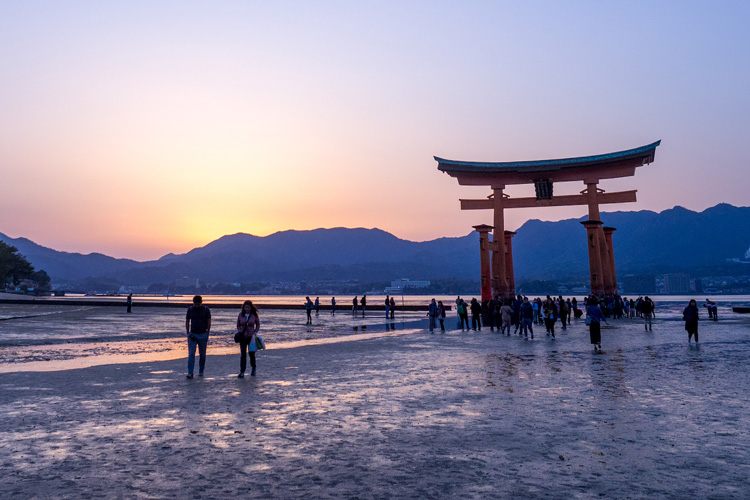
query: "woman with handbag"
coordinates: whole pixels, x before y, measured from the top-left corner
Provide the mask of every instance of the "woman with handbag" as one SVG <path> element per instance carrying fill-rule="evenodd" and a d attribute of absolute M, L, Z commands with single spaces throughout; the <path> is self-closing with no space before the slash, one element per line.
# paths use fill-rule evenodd
<path fill-rule="evenodd" d="M 234 340 L 239 343 L 241 352 L 240 367 L 240 372 L 237 378 L 243 378 L 246 369 L 247 359 L 247 353 L 249 353 L 251 368 L 251 376 L 256 376 L 256 360 L 255 353 L 258 349 L 258 339 L 259 323 L 258 312 L 252 302 L 248 300 L 243 303 L 242 308 L 237 320 L 237 333 Z"/>

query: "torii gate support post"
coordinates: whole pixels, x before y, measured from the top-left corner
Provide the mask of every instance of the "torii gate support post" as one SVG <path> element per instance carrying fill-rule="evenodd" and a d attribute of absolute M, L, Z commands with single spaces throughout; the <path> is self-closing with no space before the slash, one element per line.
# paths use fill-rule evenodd
<path fill-rule="evenodd" d="M 593 269 L 591 277 L 591 293 L 596 293 L 600 296 L 612 294 L 616 286 L 613 276 L 613 270 L 611 266 L 612 259 L 610 255 L 611 251 L 611 246 L 609 246 L 605 233 L 602 227 L 599 205 L 599 198 L 603 191 L 598 188 L 599 179 L 595 178 L 589 178 L 584 180 L 587 187 L 582 193 L 587 199 L 589 222 L 598 222 L 590 226 L 586 224 L 587 232 L 590 266 L 593 261 L 597 268 L 597 279 L 594 280 Z M 595 242 L 595 246 L 591 246 L 590 229 L 596 233 Z M 599 254 L 598 258 L 592 259 L 591 252 L 593 251 Z M 596 288 L 593 287 L 596 281 Z"/>
<path fill-rule="evenodd" d="M 597 220 L 588 220 L 580 223 L 586 228 L 587 234 L 588 250 L 590 270 L 590 281 L 591 293 L 603 296 L 604 290 L 603 267 L 601 257 L 601 248 L 600 233 L 602 222 Z"/>
<path fill-rule="evenodd" d="M 516 233 L 512 231 L 508 231 L 504 231 L 506 255 L 506 273 L 508 281 L 508 287 L 509 297 L 502 297 L 507 298 L 515 296 L 515 286 L 513 264 L 512 248 L 511 239 Z"/>
<path fill-rule="evenodd" d="M 489 233 L 493 228 L 493 226 L 485 225 L 472 226 L 479 234 L 480 258 L 481 290 L 481 301 L 490 300 L 492 297 L 491 277 L 490 254 L 490 249 L 491 245 L 489 241 Z"/>
<path fill-rule="evenodd" d="M 603 230 L 608 250 L 608 255 L 609 259 L 607 263 L 609 267 L 609 274 L 611 278 L 611 287 L 609 290 L 605 290 L 605 293 L 614 295 L 618 293 L 618 288 L 616 274 L 613 243 L 612 238 L 612 234 L 616 229 L 612 227 L 603 227 Z"/>
<path fill-rule="evenodd" d="M 504 185 L 492 185 L 493 190 L 492 203 L 494 212 L 493 217 L 494 227 L 491 268 L 492 274 L 492 288 L 491 295 L 498 295 L 504 298 L 510 298 L 511 291 L 508 284 L 504 227 Z"/>

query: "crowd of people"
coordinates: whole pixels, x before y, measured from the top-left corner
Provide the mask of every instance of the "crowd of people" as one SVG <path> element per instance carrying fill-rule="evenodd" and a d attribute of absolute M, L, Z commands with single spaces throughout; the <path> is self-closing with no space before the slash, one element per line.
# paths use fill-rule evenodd
<path fill-rule="evenodd" d="M 526 296 L 518 295 L 511 299 L 503 299 L 497 296 L 489 300 L 479 301 L 473 297 L 468 303 L 459 296 L 455 301 L 456 307 L 457 329 L 479 331 L 484 327 L 508 336 L 516 334 L 526 339 L 534 339 L 534 325 L 539 328 L 543 325 L 547 336 L 552 340 L 556 339 L 556 325 L 559 320 L 561 330 L 566 330 L 571 321 L 581 319 L 585 312 L 585 323 L 589 328 L 590 340 L 595 352 L 601 352 L 601 322 L 607 323 L 608 319 L 639 318 L 643 320 L 644 331 L 652 331 L 656 305 L 649 296 L 627 299 L 617 295 L 602 298 L 592 295 L 585 298 L 581 309 L 576 297 L 564 299 L 562 296 L 530 299 Z M 187 379 L 193 379 L 196 349 L 199 356 L 199 377 L 204 375 L 206 351 L 211 324 L 210 308 L 202 304 L 202 296 L 195 296 L 186 316 L 186 330 L 188 345 Z M 258 335 L 260 324 L 257 308 L 248 300 L 243 303 L 237 319 L 235 341 L 240 347 L 240 366 L 239 379 L 244 377 L 249 356 L 252 376 L 256 374 L 256 352 L 264 348 L 262 338 Z M 693 298 L 684 310 L 683 315 L 689 343 L 698 342 L 699 307 Z M 445 333 L 446 308 L 442 302 L 433 298 L 428 306 L 428 330 L 433 335 L 439 322 L 441 332 Z M 307 325 L 312 324 L 312 310 L 319 314 L 320 302 L 317 296 L 314 303 L 309 296 L 305 298 Z M 355 296 L 352 303 L 352 314 L 356 316 L 359 307 L 364 318 L 367 304 L 366 294 L 359 299 Z M 384 302 L 386 319 L 393 319 L 395 314 L 395 300 L 387 295 Z M 704 306 L 708 311 L 709 319 L 718 320 L 717 304 L 707 299 Z M 334 296 L 331 300 L 331 314 L 335 315 L 336 301 Z"/>
<path fill-rule="evenodd" d="M 530 300 L 527 296 L 518 295 L 514 298 L 504 300 L 498 296 L 482 302 L 473 297 L 468 303 L 460 296 L 455 300 L 457 315 L 457 329 L 481 331 L 483 326 L 504 335 L 510 336 L 512 332 L 527 339 L 534 339 L 534 325 L 543 326 L 546 334 L 552 341 L 556 339 L 556 325 L 559 320 L 561 330 L 566 330 L 571 321 L 580 319 L 585 315 L 585 323 L 589 327 L 591 343 L 595 352 L 601 352 L 601 322 L 607 323 L 608 319 L 618 319 L 627 318 L 643 320 L 644 331 L 653 331 L 653 320 L 655 316 L 656 305 L 649 296 L 640 296 L 635 299 L 624 298 L 618 295 L 601 298 L 595 295 L 584 298 L 581 309 L 576 297 L 564 299 L 561 295 L 553 298 L 548 294 L 545 299 L 538 297 Z M 695 300 L 691 300 L 683 314 L 689 342 L 694 338 L 698 343 L 698 308 Z M 437 304 L 433 298 L 428 310 L 430 334 L 435 332 L 436 320 L 440 320 L 441 329 L 444 333 L 445 308 L 440 300 Z M 716 320 L 718 316 L 715 303 L 707 299 L 704 305 L 708 310 L 709 318 Z"/>

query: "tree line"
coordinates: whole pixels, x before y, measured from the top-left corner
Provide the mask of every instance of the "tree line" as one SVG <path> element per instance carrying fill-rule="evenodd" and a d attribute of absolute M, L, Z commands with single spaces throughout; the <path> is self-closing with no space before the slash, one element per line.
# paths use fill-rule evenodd
<path fill-rule="evenodd" d="M 6 288 L 9 284 L 14 287 L 18 286 L 23 280 L 30 280 L 36 282 L 41 290 L 49 288 L 50 278 L 44 270 L 36 271 L 29 261 L 23 256 L 19 254 L 17 248 L 4 242 L 0 241 L 0 283 Z"/>

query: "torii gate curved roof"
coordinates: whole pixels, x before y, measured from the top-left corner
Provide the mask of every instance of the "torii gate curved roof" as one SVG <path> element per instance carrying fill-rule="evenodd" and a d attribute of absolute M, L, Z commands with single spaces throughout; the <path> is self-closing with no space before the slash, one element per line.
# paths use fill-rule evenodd
<path fill-rule="evenodd" d="M 460 185 L 516 184 L 525 184 L 544 179 L 561 182 L 579 180 L 596 182 L 600 179 L 633 176 L 636 168 L 654 161 L 655 150 L 660 144 L 660 140 L 651 144 L 636 148 L 612 153 L 583 157 L 529 161 L 505 162 L 476 162 L 449 160 L 434 156 L 438 164 L 438 169 L 458 179 Z"/>

